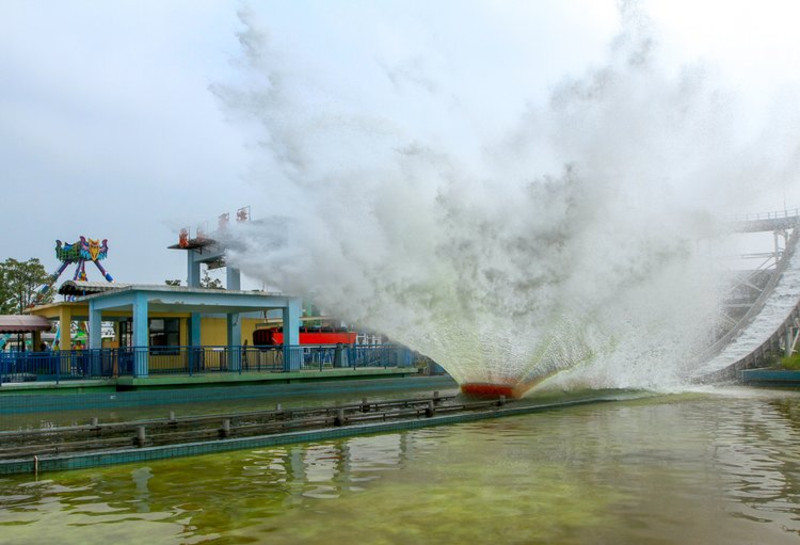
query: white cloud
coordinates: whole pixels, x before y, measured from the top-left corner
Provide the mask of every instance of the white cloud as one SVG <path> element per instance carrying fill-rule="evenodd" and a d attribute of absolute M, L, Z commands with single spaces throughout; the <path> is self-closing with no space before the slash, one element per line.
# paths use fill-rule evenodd
<path fill-rule="evenodd" d="M 86 236 L 110 238 L 109 269 L 125 280 L 156 281 L 185 274 L 180 254 L 163 249 L 174 240 L 178 226 L 214 220 L 217 214 L 250 203 L 256 216 L 299 206 L 281 199 L 287 179 L 274 163 L 251 164 L 254 155 L 242 146 L 255 133 L 236 123 L 228 123 L 208 85 L 214 83 L 240 83 L 245 76 L 230 61 L 239 54 L 237 4 L 221 0 L 145 1 L 70 1 L 5 0 L 0 25 L 0 172 L 3 195 L 2 229 L 9 234 L 26 225 L 9 251 L 16 258 L 39 256 L 54 266 L 53 239 Z M 302 120 L 306 130 L 294 136 L 316 151 L 311 158 L 319 174 L 385 162 L 387 141 L 435 144 L 436 149 L 471 149 L 466 162 L 485 152 L 486 140 L 499 140 L 520 116 L 545 105 L 553 90 L 566 78 L 579 78 L 606 61 L 607 45 L 619 28 L 616 2 L 461 2 L 399 2 L 256 2 L 252 8 L 268 31 L 274 58 L 292 78 L 292 93 L 304 93 L 314 109 L 282 112 L 294 127 Z M 791 91 L 777 91 L 800 80 L 793 56 L 798 47 L 791 4 L 774 0 L 761 3 L 647 0 L 641 4 L 651 15 L 663 53 L 671 56 L 675 73 L 683 61 L 700 59 L 732 89 L 736 101 L 749 101 L 760 108 L 738 110 L 771 144 L 763 162 L 776 163 L 776 143 L 794 138 Z M 752 205 L 767 208 L 780 206 L 785 192 L 790 206 L 800 203 L 796 182 L 765 181 L 762 201 Z M 348 124 L 350 135 L 372 130 L 373 139 L 356 147 L 344 140 L 331 147 L 321 145 L 341 130 L 340 123 Z M 786 92 L 777 107 L 765 97 Z M 336 181 L 358 190 L 354 178 Z M 764 122 L 765 104 L 772 108 L 772 118 Z M 265 197 L 258 184 L 272 183 Z"/>

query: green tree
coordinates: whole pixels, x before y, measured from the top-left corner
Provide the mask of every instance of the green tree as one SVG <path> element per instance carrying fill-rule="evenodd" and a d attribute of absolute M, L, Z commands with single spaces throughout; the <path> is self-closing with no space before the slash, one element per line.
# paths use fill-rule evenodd
<path fill-rule="evenodd" d="M 171 280 L 169 279 L 164 281 L 167 286 L 180 286 L 181 284 L 181 280 L 179 279 L 173 279 Z"/>
<path fill-rule="evenodd" d="M 208 270 L 204 270 L 202 279 L 201 277 L 200 286 L 206 288 L 224 289 L 222 283 L 220 279 L 212 278 L 208 275 Z"/>
<path fill-rule="evenodd" d="M 38 291 L 41 286 L 49 283 L 50 277 L 38 258 L 32 258 L 27 261 L 19 261 L 9 257 L 4 262 L 0 262 L 0 314 L 20 314 L 27 308 L 35 304 L 52 303 L 55 293 L 51 290 L 40 296 Z"/>

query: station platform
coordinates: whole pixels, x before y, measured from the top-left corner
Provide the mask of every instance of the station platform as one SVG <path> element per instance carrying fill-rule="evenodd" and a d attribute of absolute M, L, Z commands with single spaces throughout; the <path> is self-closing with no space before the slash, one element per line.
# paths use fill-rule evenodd
<path fill-rule="evenodd" d="M 297 371 L 293 372 L 241 372 L 171 375 L 150 376 L 145 378 L 123 377 L 116 379 L 116 387 L 118 391 L 134 390 L 148 388 L 168 387 L 224 385 L 231 384 L 287 384 L 312 381 L 316 382 L 323 381 L 402 377 L 415 376 L 419 374 L 417 368 L 386 368 L 380 367 L 372 368 L 367 367 L 355 369 L 351 368 Z"/>
<path fill-rule="evenodd" d="M 455 390 L 459 387 L 449 375 L 428 375 L 401 373 L 396 369 L 366 369 L 356 371 L 343 369 L 286 373 L 223 373 L 189 376 L 174 375 L 132 380 L 128 377 L 117 379 L 55 382 L 4 383 L 0 390 L 0 429 L 3 429 L 3 415 L 60 411 L 111 410 L 137 407 L 209 402 L 219 403 L 247 399 L 257 399 L 281 401 L 291 397 L 358 396 L 382 395 L 386 392 L 397 392 L 417 390 Z"/>
<path fill-rule="evenodd" d="M 800 388 L 800 371 L 762 368 L 743 370 L 739 371 L 739 378 L 744 384 L 752 386 L 779 387 L 790 388 Z"/>
<path fill-rule="evenodd" d="M 176 388 L 202 386 L 215 386 L 245 384 L 290 384 L 308 382 L 375 379 L 380 378 L 399 378 L 419 376 L 418 368 L 398 368 L 364 367 L 354 368 L 305 370 L 292 372 L 234 372 L 151 375 L 147 377 L 134 377 L 102 378 L 78 380 L 14 382 L 5 382 L 0 385 L 0 396 L 6 393 L 20 392 L 33 393 L 45 391 L 49 393 L 74 391 L 101 390 L 129 391 L 156 388 Z"/>

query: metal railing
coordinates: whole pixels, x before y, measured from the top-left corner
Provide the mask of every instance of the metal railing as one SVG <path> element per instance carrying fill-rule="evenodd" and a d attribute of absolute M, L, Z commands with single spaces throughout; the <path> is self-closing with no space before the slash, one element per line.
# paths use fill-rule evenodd
<path fill-rule="evenodd" d="M 379 345 L 308 345 L 285 347 L 221 346 L 159 346 L 32 352 L 0 352 L 0 382 L 60 381 L 152 375 L 186 374 L 276 372 L 375 367 L 385 368 L 411 366 L 412 360 L 409 350 L 396 344 Z"/>
<path fill-rule="evenodd" d="M 384 367 L 383 368 L 406 366 L 403 360 L 403 349 L 395 345 L 386 345 L 368 345 L 304 346 L 300 347 L 302 351 L 301 369 L 306 370 L 311 369 L 342 368 Z"/>
<path fill-rule="evenodd" d="M 795 208 L 791 210 L 785 210 L 750 214 L 731 218 L 731 225 L 734 231 L 743 232 L 755 232 L 795 228 L 800 222 L 800 209 Z"/>
<path fill-rule="evenodd" d="M 82 379 L 87 377 L 89 370 L 87 354 L 83 351 L 12 352 L 0 352 L 0 383 L 9 382 L 54 381 Z"/>
<path fill-rule="evenodd" d="M 750 213 L 734 217 L 734 221 L 754 221 L 778 219 L 789 218 L 795 218 L 800 216 L 800 208 L 797 208 L 789 210 L 783 210 L 754 213 Z"/>

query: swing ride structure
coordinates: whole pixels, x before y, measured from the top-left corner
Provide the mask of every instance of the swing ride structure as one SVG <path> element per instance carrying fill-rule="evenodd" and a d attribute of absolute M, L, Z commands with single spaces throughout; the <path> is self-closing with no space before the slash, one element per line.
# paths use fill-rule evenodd
<path fill-rule="evenodd" d="M 105 269 L 100 262 L 107 257 L 108 249 L 107 238 L 101 241 L 80 236 L 79 241 L 74 243 L 64 243 L 60 240 L 56 240 L 55 254 L 61 264 L 55 272 L 48 276 L 46 282 L 40 287 L 29 306 L 33 307 L 39 305 L 44 300 L 46 295 L 64 272 L 71 265 L 76 265 L 76 270 L 73 276 L 74 281 L 87 281 L 86 262 L 93 262 L 108 283 L 114 282 L 113 277 Z M 13 335 L 5 334 L 0 337 L 0 350 L 4 349 Z M 82 332 L 86 335 L 86 325 L 81 323 L 78 327 L 78 336 Z M 57 329 L 55 339 L 60 339 L 60 333 Z"/>
<path fill-rule="evenodd" d="M 61 263 L 60 267 L 48 277 L 47 283 L 41 287 L 33 303 L 34 306 L 40 302 L 67 268 L 74 263 L 77 267 L 73 277 L 75 281 L 87 281 L 86 262 L 92 262 L 108 282 L 114 282 L 113 277 L 104 268 L 100 262 L 107 257 L 108 250 L 107 239 L 100 240 L 90 239 L 80 236 L 80 241 L 73 243 L 64 243 L 56 239 L 56 257 Z"/>

